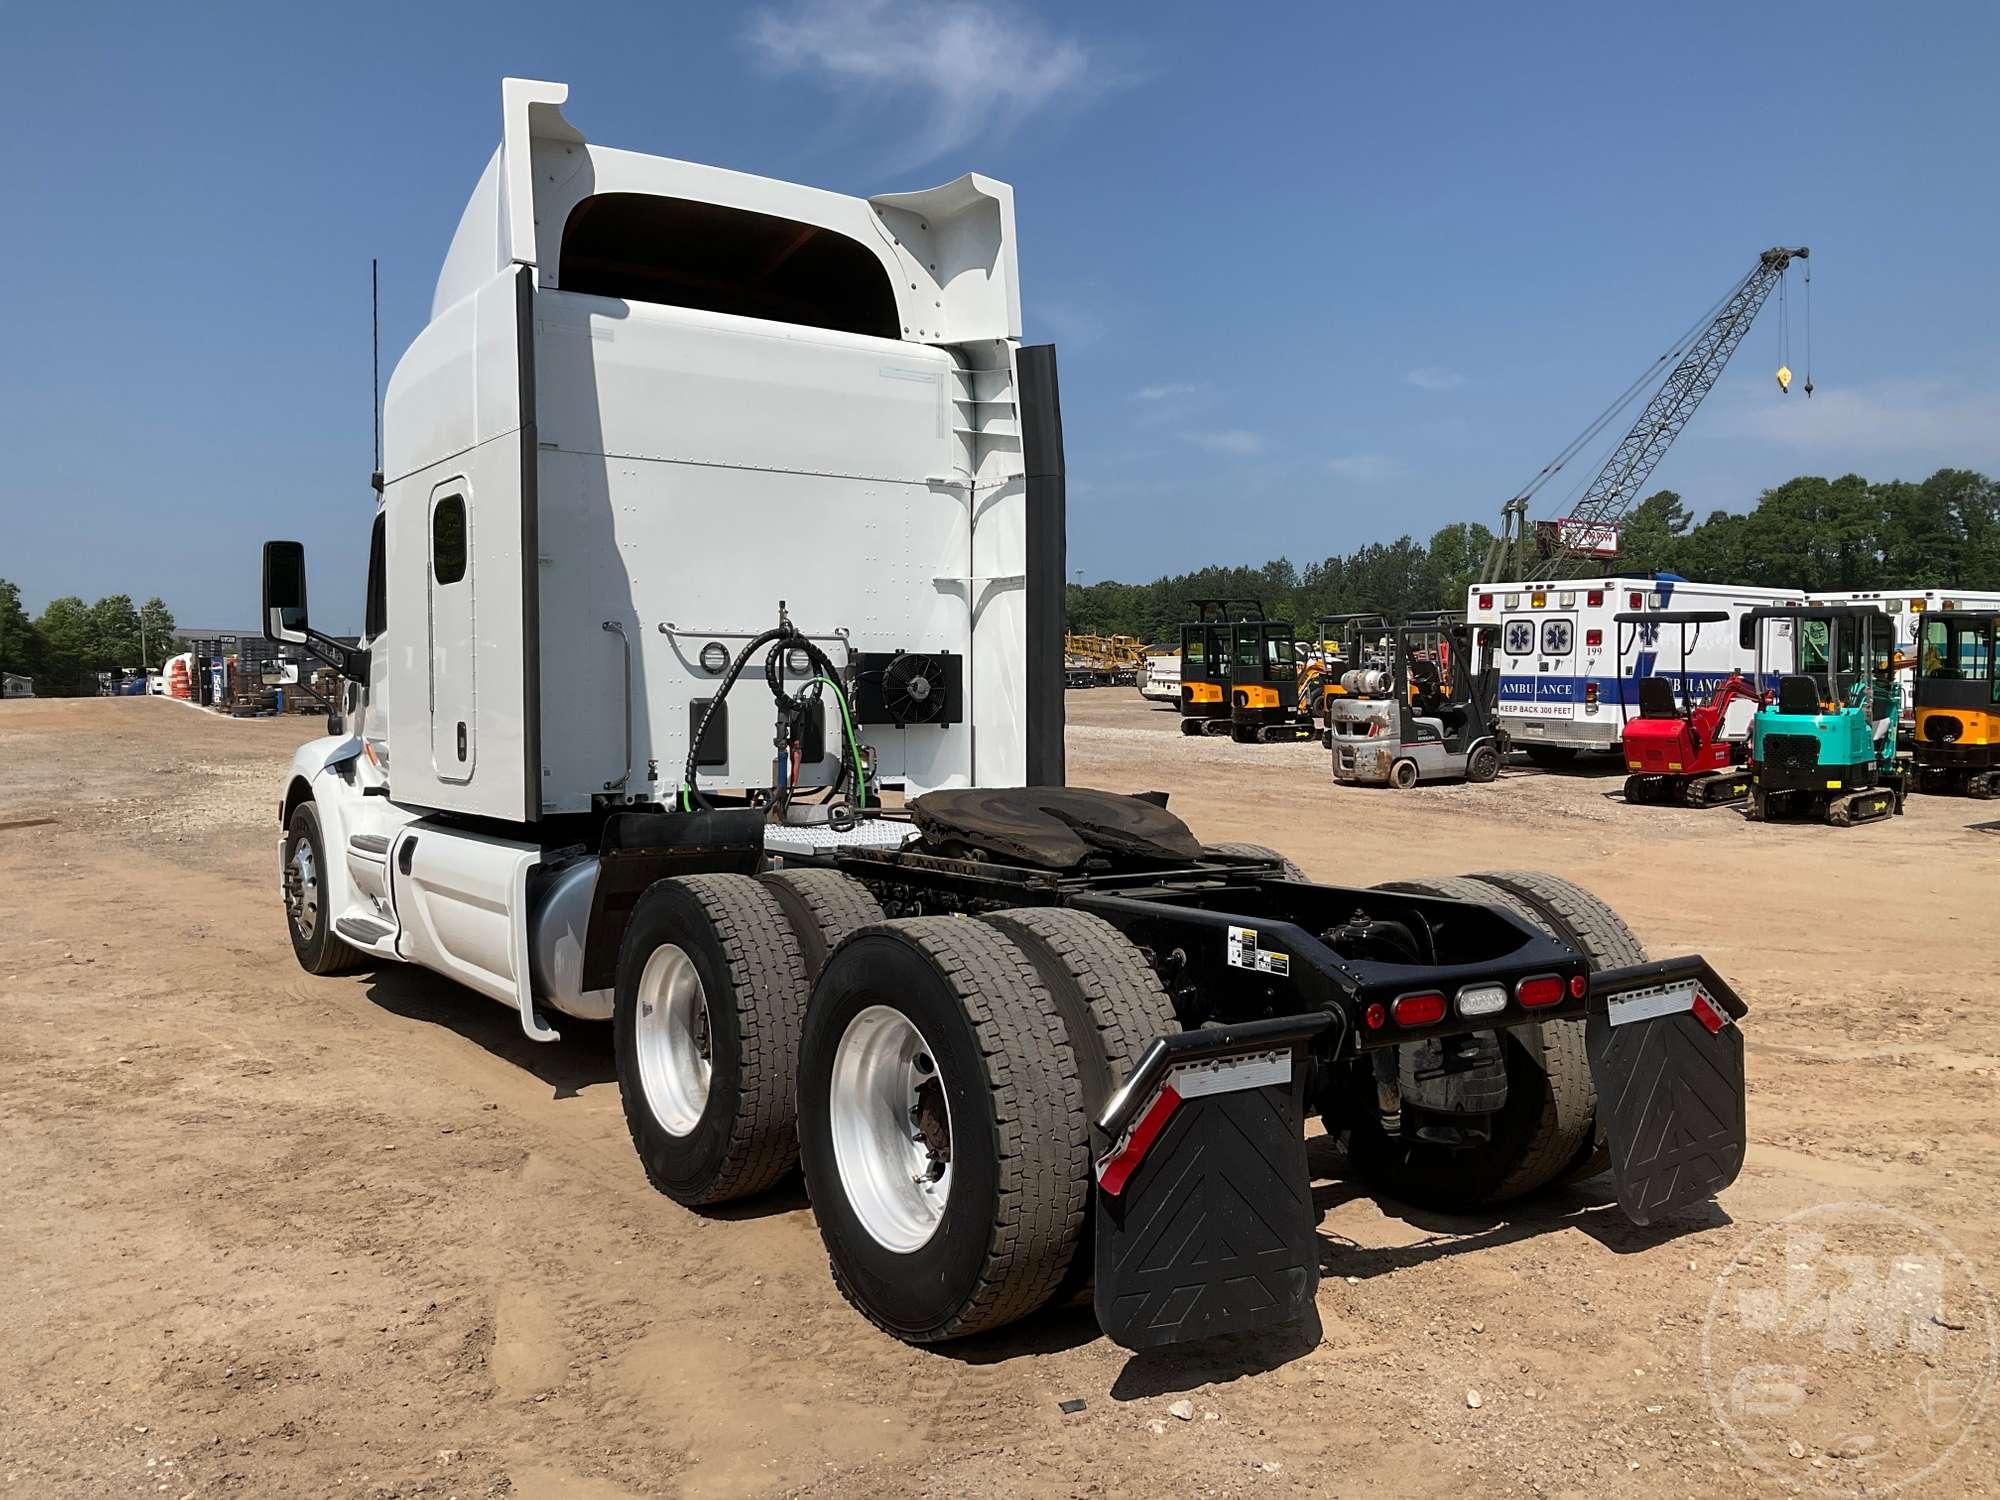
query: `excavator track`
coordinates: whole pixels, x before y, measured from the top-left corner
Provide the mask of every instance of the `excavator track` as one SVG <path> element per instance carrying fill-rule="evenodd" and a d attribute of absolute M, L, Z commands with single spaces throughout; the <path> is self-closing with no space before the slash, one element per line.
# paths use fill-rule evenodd
<path fill-rule="evenodd" d="M 1829 825 L 1844 827 L 1860 823 L 1877 821 L 1900 811 L 1900 800 L 1893 789 L 1879 787 L 1829 798 L 1825 806 L 1825 820 Z"/>
<path fill-rule="evenodd" d="M 1740 769 L 1715 772 L 1686 780 L 1681 789 L 1683 803 L 1692 808 L 1714 807 L 1741 801 L 1750 794 L 1750 781 L 1747 771 Z"/>

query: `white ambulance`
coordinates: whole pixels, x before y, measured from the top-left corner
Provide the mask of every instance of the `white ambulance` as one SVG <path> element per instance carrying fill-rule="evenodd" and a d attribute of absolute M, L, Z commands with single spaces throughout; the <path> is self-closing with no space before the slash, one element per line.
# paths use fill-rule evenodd
<path fill-rule="evenodd" d="M 1498 627 L 1493 660 L 1499 674 L 1497 719 L 1517 747 L 1541 765 L 1568 761 L 1581 752 L 1611 752 L 1621 745 L 1625 717 L 1638 711 L 1638 680 L 1655 674 L 1674 680 L 1677 692 L 1703 699 L 1734 669 L 1752 670 L 1752 654 L 1741 649 L 1735 620 L 1755 606 L 1804 602 L 1800 591 L 1701 583 L 1662 573 L 1654 576 L 1477 584 L 1468 590 L 1467 615 L 1472 624 Z M 1732 623 L 1692 629 L 1683 672 L 1678 628 L 1625 626 L 1623 670 L 1617 615 L 1694 609 L 1726 611 Z"/>

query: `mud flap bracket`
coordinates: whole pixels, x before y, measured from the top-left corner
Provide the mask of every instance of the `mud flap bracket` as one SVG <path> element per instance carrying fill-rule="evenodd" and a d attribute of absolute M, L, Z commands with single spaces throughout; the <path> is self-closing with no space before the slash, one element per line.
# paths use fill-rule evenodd
<path fill-rule="evenodd" d="M 1747 1138 L 1743 1038 L 1738 1022 L 1748 1008 L 1702 958 L 1685 957 L 1592 974 L 1586 1044 L 1619 1205 L 1632 1221 L 1643 1226 L 1719 1194 L 1741 1171 Z"/>
<path fill-rule="evenodd" d="M 1319 1278 L 1318 1239 L 1302 1131 L 1309 1040 L 1340 1020 L 1328 1013 L 1315 1013 L 1159 1037 L 1093 1125 L 1098 1187 L 1094 1195 L 1095 1311 L 1107 1336 L 1134 1351 L 1294 1323 L 1312 1312 Z"/>

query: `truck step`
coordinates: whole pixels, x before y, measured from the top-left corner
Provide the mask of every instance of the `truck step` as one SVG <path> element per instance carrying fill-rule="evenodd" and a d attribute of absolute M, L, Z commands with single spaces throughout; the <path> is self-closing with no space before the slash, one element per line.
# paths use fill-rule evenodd
<path fill-rule="evenodd" d="M 342 937 L 352 943 L 372 947 L 391 936 L 394 930 L 390 925 L 361 916 L 341 916 L 334 921 L 335 931 Z"/>

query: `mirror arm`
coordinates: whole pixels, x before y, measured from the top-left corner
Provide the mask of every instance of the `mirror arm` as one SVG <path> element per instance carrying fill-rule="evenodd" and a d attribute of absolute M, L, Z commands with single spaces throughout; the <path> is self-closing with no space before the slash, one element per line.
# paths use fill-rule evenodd
<path fill-rule="evenodd" d="M 343 678 L 366 683 L 369 674 L 370 652 L 365 648 L 349 646 L 308 627 L 303 632 L 305 638 L 302 643 L 325 663 L 335 668 Z"/>

